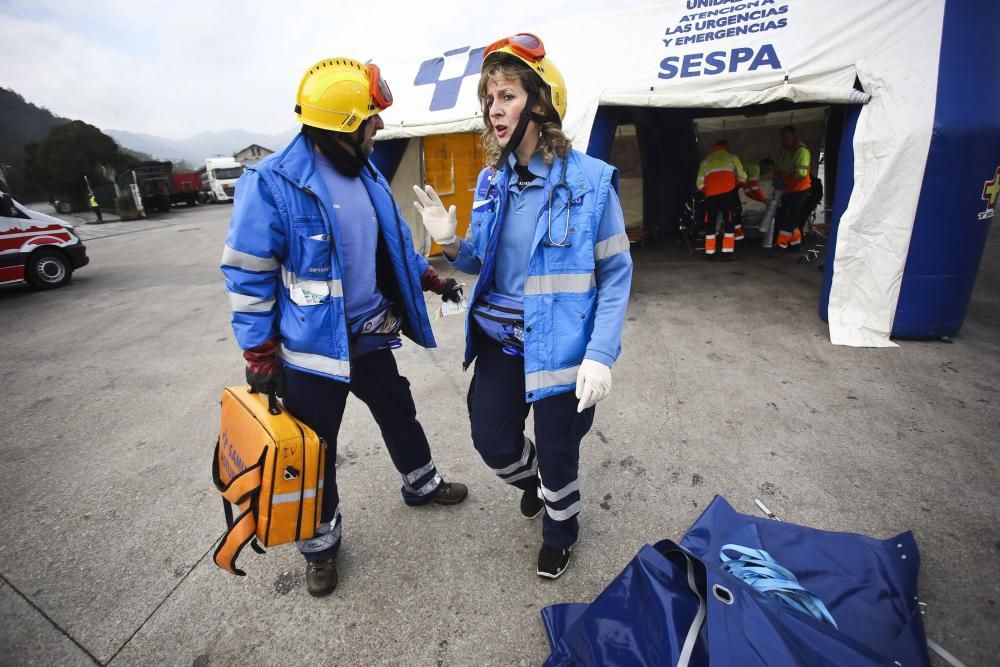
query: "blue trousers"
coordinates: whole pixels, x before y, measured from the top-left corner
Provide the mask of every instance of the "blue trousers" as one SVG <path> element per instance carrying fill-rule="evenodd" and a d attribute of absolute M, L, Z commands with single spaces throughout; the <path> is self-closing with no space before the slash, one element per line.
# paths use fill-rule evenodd
<path fill-rule="evenodd" d="M 801 232 L 810 212 L 805 206 L 811 192 L 807 190 L 798 192 L 782 194 L 780 207 L 776 217 L 778 223 L 777 227 L 779 232 L 783 231 L 790 233 L 797 228 Z"/>
<path fill-rule="evenodd" d="M 505 354 L 497 343 L 480 333 L 478 355 L 468 395 L 468 405 L 474 445 L 488 467 L 505 482 L 525 491 L 534 492 L 544 501 L 543 543 L 553 548 L 564 549 L 573 545 L 578 539 L 581 503 L 578 476 L 580 442 L 592 425 L 595 412 L 593 406 L 581 413 L 576 412 L 578 401 L 573 392 L 556 395 L 529 404 L 525 400 L 524 366 L 522 357 Z M 525 437 L 525 421 L 533 406 L 536 443 Z"/>
<path fill-rule="evenodd" d="M 408 505 L 419 505 L 428 502 L 439 489 L 443 480 L 432 462 L 429 444 L 419 423 L 408 380 L 400 375 L 391 349 L 382 349 L 352 359 L 352 375 L 350 384 L 285 367 L 285 406 L 291 414 L 313 428 L 327 443 L 320 528 L 313 540 L 299 542 L 299 548 L 307 560 L 315 560 L 333 555 L 340 546 L 342 527 L 340 500 L 336 479 L 337 440 L 348 394 L 353 393 L 368 406 L 379 427 L 392 461 L 402 478 L 401 494 Z"/>

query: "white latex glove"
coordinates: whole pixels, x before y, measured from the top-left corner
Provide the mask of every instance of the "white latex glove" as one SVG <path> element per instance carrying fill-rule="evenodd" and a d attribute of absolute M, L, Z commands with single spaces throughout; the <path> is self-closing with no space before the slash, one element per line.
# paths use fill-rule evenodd
<path fill-rule="evenodd" d="M 594 360 L 584 359 L 581 364 L 578 374 L 576 388 L 576 397 L 580 400 L 578 406 L 578 413 L 594 405 L 608 396 L 612 387 L 611 369 L 607 366 Z"/>
<path fill-rule="evenodd" d="M 455 243 L 457 239 L 455 232 L 457 225 L 456 207 L 452 205 L 447 211 L 433 187 L 427 184 L 423 189 L 414 184 L 413 189 L 417 198 L 414 205 L 421 215 L 423 224 L 434 241 L 443 246 Z"/>

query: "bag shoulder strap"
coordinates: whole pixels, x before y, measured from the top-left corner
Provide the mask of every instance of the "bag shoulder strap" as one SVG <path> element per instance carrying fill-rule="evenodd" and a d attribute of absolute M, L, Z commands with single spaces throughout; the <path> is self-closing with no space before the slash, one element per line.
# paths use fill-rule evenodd
<path fill-rule="evenodd" d="M 217 441 L 213 458 L 212 472 L 215 485 L 222 496 L 223 508 L 228 530 L 223 536 L 213 556 L 214 562 L 221 568 L 238 576 L 245 576 L 245 572 L 236 567 L 236 560 L 244 547 L 249 543 L 255 552 L 263 554 L 263 550 L 256 541 L 256 533 L 258 498 L 262 483 L 263 456 L 252 466 L 242 471 L 226 484 L 222 482 L 219 470 L 219 442 Z M 243 511 L 234 521 L 232 509 L 233 505 Z"/>

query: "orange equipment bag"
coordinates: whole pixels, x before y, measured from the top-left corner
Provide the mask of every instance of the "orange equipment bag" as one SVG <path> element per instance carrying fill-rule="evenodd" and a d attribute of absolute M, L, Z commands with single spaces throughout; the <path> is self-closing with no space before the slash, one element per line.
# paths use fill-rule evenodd
<path fill-rule="evenodd" d="M 281 409 L 275 397 L 250 392 L 248 385 L 225 388 L 221 400 L 221 427 L 213 461 L 213 479 L 222 496 L 228 530 L 214 553 L 214 562 L 223 569 L 242 577 L 246 573 L 236 567 L 236 559 L 248 542 L 257 553 L 265 553 L 260 545 L 268 547 L 312 538 L 319 524 L 322 504 L 323 476 L 326 443 L 309 427 Z M 234 520 L 233 505 L 240 511 Z"/>

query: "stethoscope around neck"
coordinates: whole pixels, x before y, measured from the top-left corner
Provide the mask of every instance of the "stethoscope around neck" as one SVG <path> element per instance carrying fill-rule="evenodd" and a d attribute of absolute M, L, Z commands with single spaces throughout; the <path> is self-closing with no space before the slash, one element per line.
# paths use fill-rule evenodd
<path fill-rule="evenodd" d="M 543 241 L 545 246 L 550 247 L 569 248 L 571 244 L 568 239 L 570 231 L 570 212 L 572 196 L 572 191 L 566 183 L 565 179 L 568 161 L 564 160 L 563 163 L 560 178 L 548 192 L 547 211 L 547 240 Z M 557 194 L 560 187 L 565 189 L 567 195 L 565 205 L 565 219 L 561 237 L 559 241 L 554 241 L 552 224 L 553 222 L 552 211 L 553 203 L 557 198 Z"/>

